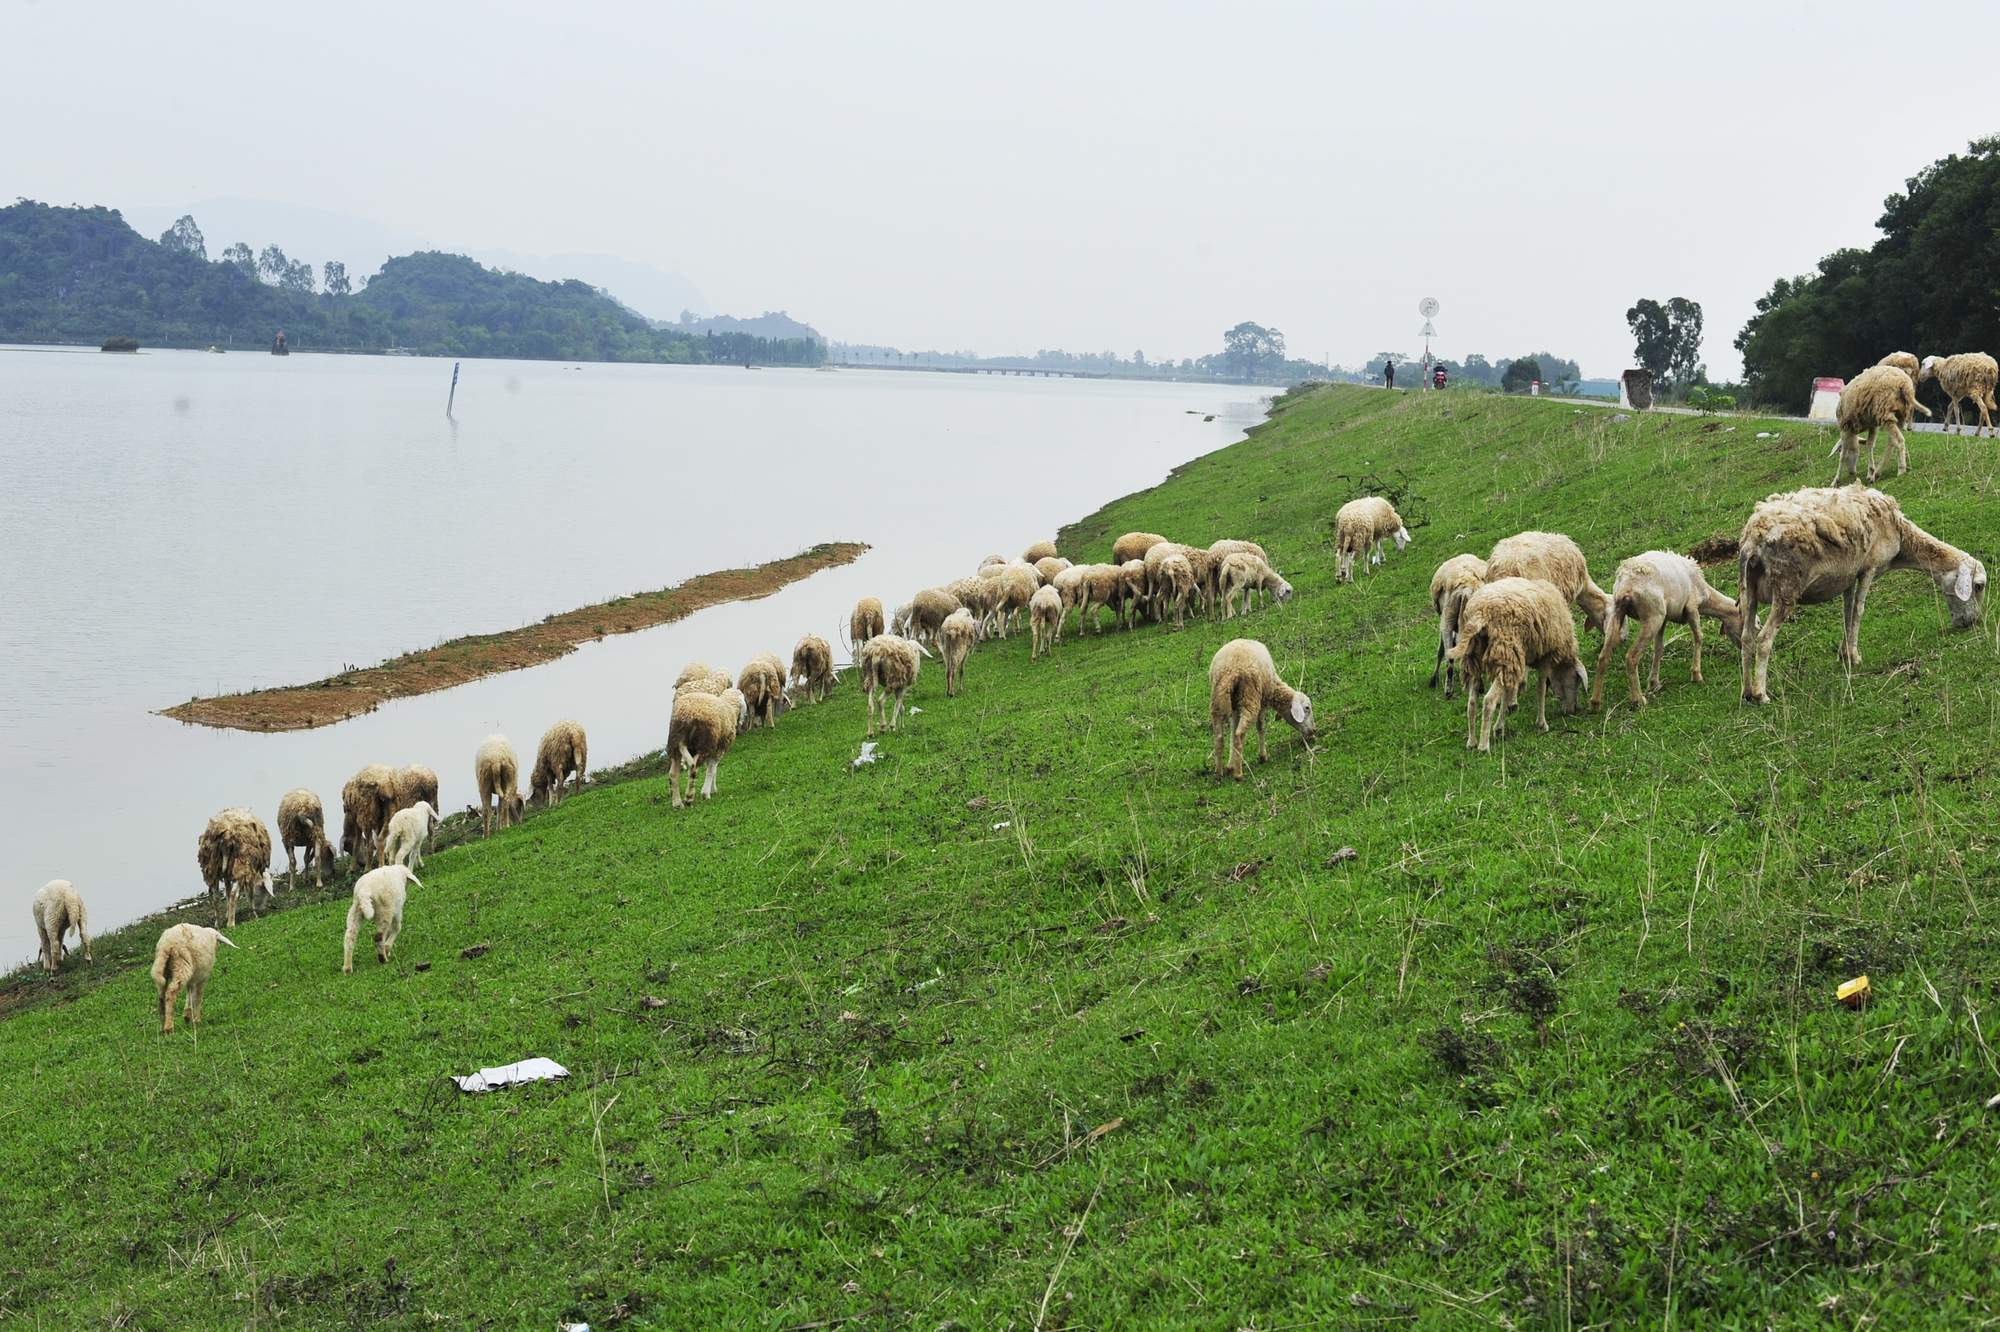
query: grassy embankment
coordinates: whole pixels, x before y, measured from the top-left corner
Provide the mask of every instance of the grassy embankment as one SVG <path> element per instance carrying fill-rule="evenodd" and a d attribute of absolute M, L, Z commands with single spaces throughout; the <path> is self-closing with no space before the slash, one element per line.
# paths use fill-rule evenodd
<path fill-rule="evenodd" d="M 1536 524 L 1576 535 L 1604 582 L 1621 556 L 1735 527 L 1757 498 L 1831 473 L 1817 430 L 1580 412 L 1563 404 L 1334 389 L 1297 399 L 1255 435 L 1066 532 L 1067 554 L 1100 558 L 1123 529 L 1264 540 L 1300 588 L 1297 601 L 1243 622 L 1077 640 L 1031 667 L 1024 637 L 981 648 L 955 701 L 927 666 L 912 727 L 856 772 L 862 705 L 852 686 L 737 743 L 714 802 L 677 814 L 660 779 L 627 781 L 431 861 L 393 963 L 340 975 L 338 902 L 245 923 L 213 980 L 201 1037 L 159 1037 L 144 971 L 0 1023 L 8 1311 L 126 1327 L 547 1326 L 564 1313 L 607 1327 L 896 1325 L 1136 1327 L 1979 1325 L 1995 1316 L 1996 1124 L 1980 1104 L 2000 1083 L 1982 1016 L 2000 972 L 1990 819 L 2000 669 L 1990 628 L 1953 635 L 1929 582 L 1895 574 L 1872 595 L 1857 673 L 1835 667 L 1838 607 L 1810 609 L 1779 638 L 1770 708 L 1742 707 L 1726 648 L 1694 687 L 1679 633 L 1654 706 L 1517 726 L 1491 757 L 1463 750 L 1463 712 L 1424 688 L 1436 639 L 1424 589 L 1438 560 Z M 1239 786 L 1209 777 L 1204 665 L 1236 632 L 1258 635 L 1318 703 L 1320 751 L 1273 722 L 1273 758 Z M 1995 548 L 1992 445 L 1924 435 L 1895 491 L 1919 523 L 1971 550 Z M 1400 483 L 1418 544 L 1356 587 L 1333 587 L 1326 520 L 1370 475 Z M 442 1076 L 537 1053 L 573 1069 L 566 1084 L 463 1098 Z M 1833 1004 L 1834 985 L 1865 969 L 1879 997 L 1859 1015 Z"/>

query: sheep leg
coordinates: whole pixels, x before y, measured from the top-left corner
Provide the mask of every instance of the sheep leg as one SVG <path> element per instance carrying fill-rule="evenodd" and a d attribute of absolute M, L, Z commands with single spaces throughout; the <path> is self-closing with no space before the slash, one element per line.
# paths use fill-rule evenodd
<path fill-rule="evenodd" d="M 1242 780 L 1244 762 L 1247 754 L 1247 737 L 1253 720 L 1249 710 L 1241 710 L 1236 717 L 1232 732 L 1231 773 L 1236 780 Z"/>
<path fill-rule="evenodd" d="M 361 906 L 358 901 L 351 906 L 348 914 L 343 946 L 343 974 L 351 974 L 353 970 L 353 953 L 364 915 Z"/>
<path fill-rule="evenodd" d="M 1862 572 L 1854 585 L 1843 597 L 1843 608 L 1846 613 L 1840 660 L 1851 666 L 1857 667 L 1861 665 L 1858 643 L 1859 628 L 1874 575 L 1873 570 Z"/>
<path fill-rule="evenodd" d="M 227 899 L 227 927 L 233 929 L 236 922 L 236 912 L 238 903 L 239 887 L 233 880 L 229 883 Z"/>
<path fill-rule="evenodd" d="M 717 780 L 719 765 L 719 759 L 711 758 L 707 764 L 706 774 L 702 790 L 703 798 L 712 798 L 718 790 Z"/>
<path fill-rule="evenodd" d="M 1593 712 L 1602 709 L 1603 681 L 1614 646 L 1620 641 L 1623 631 L 1623 619 L 1615 598 L 1606 616 L 1606 622 L 1603 628 L 1603 641 L 1597 663 L 1596 678 L 1593 682 L 1590 703 Z M 1632 692 L 1636 699 L 1638 693 L 1635 678 Z"/>
<path fill-rule="evenodd" d="M 168 979 L 161 996 L 162 1034 L 170 1034 L 175 1030 L 174 1015 L 175 1003 L 180 997 L 187 978 L 185 971 L 178 965 L 179 959 L 170 957 L 168 969 Z"/>
<path fill-rule="evenodd" d="M 1772 601 L 1764 625 L 1753 635 L 1748 634 L 1747 622 L 1744 654 L 1745 678 L 1744 697 L 1746 701 L 1761 704 L 1769 702 L 1767 686 L 1768 663 L 1779 627 L 1790 607 L 1787 603 Z"/>
<path fill-rule="evenodd" d="M 1213 736 L 1212 761 L 1215 776 L 1221 777 L 1228 771 L 1228 748 L 1231 731 L 1229 719 L 1212 717 L 1212 732 Z"/>
<path fill-rule="evenodd" d="M 1466 693 L 1467 727 L 1466 748 L 1472 750 L 1479 748 L 1477 737 L 1481 706 L 1479 685 L 1483 683 L 1481 672 L 1467 667 L 1463 672 L 1461 681 L 1465 687 Z"/>
<path fill-rule="evenodd" d="M 1490 752 L 1491 740 L 1495 730 L 1496 714 L 1499 720 L 1499 731 L 1504 734 L 1505 722 L 1503 707 L 1507 691 L 1502 681 L 1496 677 L 1486 692 L 1483 703 L 1479 708 L 1481 723 L 1477 749 L 1481 752 Z M 1474 705 L 1473 695 L 1468 694 L 1469 711 Z"/>
<path fill-rule="evenodd" d="M 894 691 L 894 711 L 889 722 L 889 729 L 899 729 L 899 721 L 903 712 L 904 700 L 904 690 L 900 688 Z"/>
<path fill-rule="evenodd" d="M 184 1015 L 191 1026 L 200 1025 L 206 978 L 198 974 L 191 977 L 186 995 Z"/>
<path fill-rule="evenodd" d="M 1899 424 L 1893 422 L 1886 425 L 1887 438 L 1884 447 L 1884 467 L 1887 465 L 1889 447 L 1892 443 L 1898 453 L 1898 476 L 1906 474 L 1908 470 L 1906 439 Z"/>
<path fill-rule="evenodd" d="M 379 923 L 375 941 L 378 954 L 378 962 L 384 964 L 388 961 L 400 931 L 401 924 L 400 915 Z"/>
<path fill-rule="evenodd" d="M 1258 762 L 1268 762 L 1268 753 L 1266 741 L 1265 722 L 1265 712 L 1263 708 L 1259 707 L 1256 714 L 1256 730 L 1259 743 Z"/>
<path fill-rule="evenodd" d="M 1686 623 L 1690 629 L 1692 645 L 1691 683 L 1702 683 L 1701 660 L 1703 640 L 1700 611 L 1691 608 Z M 1656 662 L 1654 677 L 1656 689 L 1658 680 L 1658 666 Z"/>

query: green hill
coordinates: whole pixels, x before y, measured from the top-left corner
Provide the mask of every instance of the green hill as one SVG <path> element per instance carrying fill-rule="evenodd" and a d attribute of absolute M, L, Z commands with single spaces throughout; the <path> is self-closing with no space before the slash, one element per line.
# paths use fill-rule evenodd
<path fill-rule="evenodd" d="M 811 339 L 768 339 L 741 333 L 703 336 L 658 328 L 581 281 L 548 282 L 488 269 L 466 257 L 429 251 L 391 259 L 358 293 L 338 294 L 266 284 L 245 261 L 209 261 L 203 255 L 147 239 L 132 230 L 115 209 L 54 207 L 25 200 L 0 210 L 0 341 L 96 343 L 113 336 L 134 337 L 147 345 L 267 348 L 281 328 L 293 350 L 381 350 L 392 346 L 433 355 L 703 363 L 819 364 L 825 348 Z"/>
<path fill-rule="evenodd" d="M 1534 525 L 1574 534 L 1605 584 L 1620 557 L 1732 530 L 1764 494 L 1827 479 L 1826 438 L 1810 426 L 1576 410 L 1557 402 L 1339 388 L 1293 392 L 1267 426 L 1065 531 L 1065 554 L 1100 559 L 1123 530 L 1265 542 L 1299 595 L 1238 622 L 1067 638 L 1053 659 L 1030 664 L 1025 636 L 980 647 L 954 700 L 930 663 L 912 696 L 923 711 L 857 770 L 864 706 L 853 682 L 736 743 L 714 800 L 677 812 L 660 777 L 637 776 L 429 861 L 392 962 L 339 973 L 343 904 L 308 905 L 240 924 L 211 984 L 201 1034 L 158 1035 L 147 930 L 108 940 L 0 1026 L 7 1309 L 65 1327 L 508 1327 L 923 1327 L 1975 1327 L 1996 1316 L 1994 987 L 2000 980 L 1991 769 L 2000 680 L 1991 628 L 1953 634 L 1927 580 L 1892 575 L 1870 597 L 1858 671 L 1837 667 L 1838 607 L 1810 608 L 1779 635 L 1769 708 L 1743 706 L 1726 642 L 1696 686 L 1678 633 L 1653 706 L 1560 718 L 1538 736 L 1525 709 L 1491 756 L 1464 750 L 1464 709 L 1425 688 L 1436 638 L 1426 585 L 1438 561 Z M 1317 750 L 1274 721 L 1270 760 L 1234 784 L 1210 776 L 1205 664 L 1236 634 L 1258 636 L 1317 704 Z M 1993 550 L 1997 510 L 1987 444 L 1919 435 L 1897 492 L 1915 521 L 1969 550 Z M 1394 491 L 1417 541 L 1354 586 L 1334 586 L 1328 520 L 1344 500 Z M 567 1082 L 469 1097 L 443 1079 L 534 1053 L 569 1066 Z M 1858 1014 L 1834 1003 L 1835 986 L 1865 970 L 1877 997 Z"/>

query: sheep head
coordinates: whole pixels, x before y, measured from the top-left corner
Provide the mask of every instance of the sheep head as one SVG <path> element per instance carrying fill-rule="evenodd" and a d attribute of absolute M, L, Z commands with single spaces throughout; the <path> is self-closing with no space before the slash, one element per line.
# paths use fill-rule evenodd
<path fill-rule="evenodd" d="M 1400 526 L 1393 535 L 1398 552 L 1402 552 L 1413 539 L 1406 526 Z"/>
<path fill-rule="evenodd" d="M 1308 695 L 1295 689 L 1287 716 L 1291 724 L 1298 730 L 1305 741 L 1309 743 L 1315 738 L 1316 732 L 1312 703 Z"/>
<path fill-rule="evenodd" d="M 1984 592 L 1987 584 L 1987 572 L 1982 562 L 1968 556 L 1955 568 L 1947 571 L 1937 577 L 1937 582 L 1950 610 L 1953 629 L 1973 628 L 1981 618 Z"/>
<path fill-rule="evenodd" d="M 1567 668 L 1557 667 L 1551 682 L 1557 691 L 1562 715 L 1573 715 L 1578 711 L 1579 696 L 1587 691 L 1589 686 L 1587 669 L 1580 660 L 1569 663 Z"/>
<path fill-rule="evenodd" d="M 1919 383 L 1923 382 L 1935 377 L 1941 358 L 1935 355 L 1924 358 L 1920 364 L 1918 379 Z"/>

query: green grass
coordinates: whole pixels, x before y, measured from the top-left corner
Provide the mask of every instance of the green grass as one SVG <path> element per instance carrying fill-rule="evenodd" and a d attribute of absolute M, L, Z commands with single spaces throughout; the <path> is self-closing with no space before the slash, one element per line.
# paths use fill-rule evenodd
<path fill-rule="evenodd" d="M 0 1025 L 2 1306 L 45 1326 L 549 1328 L 562 1315 L 603 1327 L 1139 1327 L 1969 1327 L 1993 1319 L 1998 1228 L 1992 992 L 2000 982 L 1991 767 L 2000 696 L 1992 627 L 1954 634 L 1928 581 L 1896 574 L 1871 595 L 1858 672 L 1837 668 L 1838 606 L 1808 609 L 1779 636 L 1769 708 L 1745 708 L 1726 640 L 1693 686 L 1681 630 L 1653 706 L 1516 724 L 1488 757 L 1464 751 L 1464 710 L 1425 688 L 1436 640 L 1427 579 L 1440 559 L 1537 525 L 1576 536 L 1605 584 L 1620 557 L 1737 527 L 1757 498 L 1831 475 L 1819 431 L 1749 419 L 1634 418 L 1557 403 L 1333 388 L 1289 398 L 1272 424 L 1065 532 L 1065 554 L 1100 558 L 1125 529 L 1263 540 L 1300 594 L 1241 623 L 1067 639 L 1053 662 L 1029 664 L 1025 637 L 980 648 L 954 701 L 927 665 L 914 724 L 856 772 L 863 706 L 852 685 L 736 744 L 715 801 L 676 814 L 662 778 L 638 776 L 431 860 L 392 964 L 340 975 L 341 902 L 303 906 L 241 925 L 212 982 L 200 1036 L 160 1037 L 144 970 L 54 992 Z M 1318 707 L 1318 751 L 1274 721 L 1271 760 L 1238 785 L 1209 776 L 1205 662 L 1235 633 L 1258 635 Z M 1924 434 L 1894 491 L 1917 523 L 1982 554 L 1997 534 L 1992 444 Z M 1353 587 L 1331 584 L 1330 515 L 1375 483 L 1395 488 L 1417 544 Z M 569 1066 L 567 1083 L 466 1098 L 444 1076 L 537 1053 Z M 1877 998 L 1860 1014 L 1834 1004 L 1834 986 L 1866 970 Z"/>

